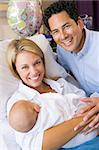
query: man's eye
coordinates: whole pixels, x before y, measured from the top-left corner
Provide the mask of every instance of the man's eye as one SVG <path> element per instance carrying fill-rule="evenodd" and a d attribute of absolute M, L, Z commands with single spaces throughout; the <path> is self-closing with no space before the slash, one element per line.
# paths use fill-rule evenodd
<path fill-rule="evenodd" d="M 71 25 L 69 24 L 67 24 L 63 26 L 64 29 L 68 29 Z"/>
<path fill-rule="evenodd" d="M 52 31 L 52 35 L 54 35 L 58 33 L 58 31 L 56 30 L 54 31 Z"/>

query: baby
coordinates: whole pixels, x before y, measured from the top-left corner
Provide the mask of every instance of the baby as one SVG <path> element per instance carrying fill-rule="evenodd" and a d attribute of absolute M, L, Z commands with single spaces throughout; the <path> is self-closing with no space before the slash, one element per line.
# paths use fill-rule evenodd
<path fill-rule="evenodd" d="M 41 95 L 41 99 L 42 103 L 40 106 L 41 108 L 39 109 L 38 105 L 31 101 L 26 100 L 22 100 L 15 103 L 12 107 L 10 111 L 9 120 L 10 125 L 17 131 L 25 133 L 26 131 L 26 133 L 30 131 L 30 134 L 39 132 L 39 131 L 43 130 L 43 131 L 64 121 L 69 119 L 73 118 L 75 114 L 79 111 L 80 108 L 85 106 L 84 103 L 80 102 L 79 100 L 80 96 L 78 96 L 75 94 L 68 94 L 65 96 L 60 95 L 62 94 L 56 93 L 49 93 L 51 94 L 46 93 Z M 68 148 L 73 147 L 79 145 L 96 137 L 96 132 L 93 132 L 88 135 L 84 135 L 83 133 L 80 133 L 71 140 L 66 144 L 65 143 L 64 148 Z"/>
<path fill-rule="evenodd" d="M 37 105 L 30 101 L 21 100 L 17 102 L 16 102 L 11 109 L 9 117 L 9 122 L 12 127 L 13 128 L 18 131 L 23 132 L 27 132 L 33 128 L 37 120 L 39 110 Z"/>

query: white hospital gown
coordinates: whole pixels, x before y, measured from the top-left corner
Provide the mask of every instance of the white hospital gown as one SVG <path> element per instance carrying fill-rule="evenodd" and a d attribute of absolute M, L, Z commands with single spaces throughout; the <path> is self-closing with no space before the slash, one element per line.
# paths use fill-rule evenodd
<path fill-rule="evenodd" d="M 45 82 L 51 86 L 57 93 L 47 93 L 41 94 L 33 89 L 30 88 L 21 83 L 20 83 L 18 91 L 16 91 L 8 103 L 8 114 L 13 104 L 20 99 L 24 99 L 29 100 L 35 102 L 41 106 L 41 108 L 37 121 L 35 125 L 29 132 L 25 133 L 17 132 L 15 130 L 16 140 L 17 142 L 23 150 L 28 150 L 26 149 L 33 150 L 40 150 L 42 149 L 42 145 L 44 130 L 61 123 L 62 122 L 71 118 L 78 112 L 80 108 L 85 106 L 86 105 L 79 100 L 81 97 L 85 97 L 85 93 L 81 90 L 72 85 L 64 80 L 65 79 L 60 79 L 57 81 L 56 81 L 45 79 Z M 96 136 L 96 132 L 93 132 L 85 136 L 83 133 L 80 133 L 66 144 L 62 147 L 66 148 L 70 147 L 74 147 L 87 141 L 94 138 Z"/>

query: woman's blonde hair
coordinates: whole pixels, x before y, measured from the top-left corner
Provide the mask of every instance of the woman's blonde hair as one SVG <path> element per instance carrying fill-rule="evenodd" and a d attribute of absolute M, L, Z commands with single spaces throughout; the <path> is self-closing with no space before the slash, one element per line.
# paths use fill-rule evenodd
<path fill-rule="evenodd" d="M 16 59 L 17 55 L 23 51 L 31 52 L 39 56 L 42 60 L 45 66 L 44 59 L 44 55 L 40 47 L 35 43 L 31 40 L 23 38 L 22 39 L 12 40 L 10 44 L 8 45 L 7 54 L 7 60 L 9 68 L 12 73 L 16 78 L 20 79 L 20 77 L 17 72 L 15 62 L 16 64 Z"/>

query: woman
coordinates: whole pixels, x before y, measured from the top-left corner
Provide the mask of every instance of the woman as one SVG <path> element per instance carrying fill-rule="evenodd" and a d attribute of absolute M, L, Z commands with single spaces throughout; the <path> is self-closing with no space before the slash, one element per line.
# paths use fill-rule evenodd
<path fill-rule="evenodd" d="M 44 57 L 43 53 L 39 47 L 32 41 L 27 39 L 22 39 L 18 40 L 13 40 L 9 45 L 7 53 L 8 64 L 10 69 L 14 76 L 21 80 L 19 86 L 18 90 L 13 94 L 9 101 L 7 106 L 8 116 L 10 115 L 9 113 L 13 105 L 18 101 L 23 100 L 21 99 L 30 100 L 31 102 L 32 99 L 37 102 L 39 99 L 40 101 L 40 95 L 51 92 L 52 93 L 59 93 L 64 94 L 64 90 L 66 93 L 70 93 L 81 94 L 83 91 L 75 87 L 69 83 L 65 82 L 65 80 L 61 79 L 55 81 L 43 79 L 46 77 L 46 73 L 44 63 Z M 81 120 L 82 122 L 82 117 L 80 116 L 64 122 L 54 127 L 37 134 L 34 138 L 33 135 L 29 136 L 25 136 L 19 132 L 15 132 L 16 136 L 17 143 L 25 150 L 26 149 L 36 149 L 51 150 L 60 148 L 74 136 L 78 133 L 73 130 L 73 129 Z M 57 87 L 57 83 L 61 85 Z M 19 138 L 19 137 L 23 137 L 24 138 Z"/>

